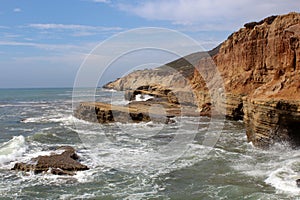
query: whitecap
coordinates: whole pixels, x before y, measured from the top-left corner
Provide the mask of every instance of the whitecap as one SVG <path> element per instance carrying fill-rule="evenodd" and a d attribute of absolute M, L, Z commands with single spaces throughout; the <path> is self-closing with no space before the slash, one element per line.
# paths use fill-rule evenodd
<path fill-rule="evenodd" d="M 27 148 L 27 145 L 24 136 L 14 136 L 12 139 L 7 142 L 6 142 L 0 146 L 0 165 L 3 165 L 12 161 L 15 161 L 16 159 L 24 154 Z"/>
<path fill-rule="evenodd" d="M 136 94 L 136 99 L 134 100 L 139 101 L 147 101 L 154 98 L 154 97 L 150 95 L 146 95 L 138 94 L 137 96 Z"/>
<path fill-rule="evenodd" d="M 38 117 L 34 117 L 28 118 L 21 120 L 22 123 L 46 123 L 51 122 L 58 123 L 62 123 L 66 125 L 69 125 L 73 123 L 76 118 L 71 115 L 52 115 L 54 116 L 49 116 L 45 117 L 45 116 Z"/>
<path fill-rule="evenodd" d="M 32 117 L 30 118 L 22 119 L 21 122 L 24 123 L 32 123 L 43 122 L 47 122 L 47 119 L 44 117 Z"/>
<path fill-rule="evenodd" d="M 292 167 L 288 165 L 286 165 L 271 172 L 268 177 L 265 181 L 266 183 L 271 185 L 276 188 L 279 192 L 290 193 L 294 195 L 299 195 L 300 193 L 300 188 L 297 187 L 296 180 L 299 179 L 299 174 L 290 168 Z"/>

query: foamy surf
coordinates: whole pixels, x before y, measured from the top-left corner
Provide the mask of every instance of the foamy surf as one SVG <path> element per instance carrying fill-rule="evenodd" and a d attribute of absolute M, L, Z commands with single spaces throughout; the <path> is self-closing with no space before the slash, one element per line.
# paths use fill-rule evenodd
<path fill-rule="evenodd" d="M 138 94 L 137 96 L 136 94 L 136 99 L 134 100 L 139 101 L 147 101 L 154 98 L 154 97 L 150 95 L 146 95 Z"/>
<path fill-rule="evenodd" d="M 65 123 L 67 125 L 71 124 L 76 118 L 71 115 L 55 115 L 51 116 L 47 116 L 35 117 L 28 118 L 21 120 L 21 123 L 51 123 L 49 122 L 58 123 Z"/>
<path fill-rule="evenodd" d="M 300 164 L 299 159 L 300 151 L 281 145 L 276 145 L 267 151 L 256 148 L 247 142 L 245 131 L 241 122 L 225 121 L 225 127 L 221 127 L 221 121 L 203 117 L 176 117 L 173 124 L 159 124 L 151 122 L 134 124 L 126 123 L 97 124 L 80 120 L 72 116 L 71 101 L 72 90 L 67 89 L 55 91 L 43 90 L 43 97 L 40 91 L 27 91 L 18 90 L 19 102 L 2 100 L 5 105 L 21 105 L 5 108 L 0 106 L 2 128 L 1 141 L 8 141 L 0 145 L 0 194 L 1 198 L 39 199 L 44 197 L 48 199 L 79 199 L 83 198 L 100 199 L 183 199 L 182 193 L 194 199 L 263 199 L 298 199 L 300 195 L 295 181 L 299 178 Z M 36 157 L 50 155 L 58 146 L 72 146 L 77 150 L 81 163 L 87 165 L 91 170 L 78 172 L 73 176 L 59 176 L 47 173 L 35 174 L 28 172 L 18 172 L 10 170 L 16 162 L 27 162 Z M 98 101 L 125 104 L 124 93 L 106 91 L 96 96 Z M 176 145 L 172 148 L 164 148 L 178 135 L 184 138 L 193 136 L 193 140 L 186 144 L 186 149 L 180 154 L 174 158 L 169 156 L 182 149 L 180 145 Z M 216 145 L 212 147 L 203 144 L 204 138 L 217 135 L 222 128 L 222 132 Z M 171 154 L 164 154 L 164 149 L 169 149 Z M 13 137 L 10 136 L 23 134 L 23 136 Z M 195 128 L 196 136 L 194 132 L 191 127 Z M 11 99 L 14 99 L 15 91 Z M 24 120 L 20 124 L 20 118 Z M 175 162 L 164 162 L 170 160 Z"/>
<path fill-rule="evenodd" d="M 299 177 L 299 173 L 298 173 L 291 168 L 292 167 L 288 165 L 281 168 L 277 169 L 269 174 L 268 178 L 265 181 L 266 183 L 271 185 L 277 189 L 279 193 L 290 193 L 291 195 L 295 195 L 300 194 L 300 188 L 297 187 L 296 181 Z"/>
<path fill-rule="evenodd" d="M 24 136 L 14 136 L 12 139 L 7 142 L 6 142 L 0 146 L 0 166 L 2 166 L 8 164 L 8 163 L 16 160 L 17 158 L 22 156 L 25 152 L 27 148 L 26 142 Z"/>

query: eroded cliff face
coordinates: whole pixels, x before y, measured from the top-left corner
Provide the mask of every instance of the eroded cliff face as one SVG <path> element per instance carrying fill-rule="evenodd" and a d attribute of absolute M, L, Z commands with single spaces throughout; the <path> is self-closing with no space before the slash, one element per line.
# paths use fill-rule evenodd
<path fill-rule="evenodd" d="M 275 142 L 287 141 L 293 141 L 294 144 L 300 145 L 300 101 L 300 13 L 288 13 L 290 14 L 279 16 L 272 16 L 258 22 L 245 23 L 245 27 L 234 33 L 216 49 L 208 53 L 211 56 L 195 56 L 192 63 L 193 67 L 181 67 L 187 65 L 185 61 L 173 61 L 178 65 L 174 68 L 176 73 L 159 69 L 146 71 L 135 72 L 127 76 L 107 85 L 107 88 L 118 89 L 116 90 L 134 89 L 142 85 L 157 83 L 172 89 L 176 88 L 180 88 L 193 91 L 196 101 L 199 106 L 209 102 L 214 106 L 218 105 L 224 108 L 223 112 L 228 117 L 237 120 L 243 119 L 245 123 L 248 139 L 258 146 L 267 146 Z"/>
<path fill-rule="evenodd" d="M 291 13 L 286 15 L 269 17 L 258 23 L 247 23 L 244 28 L 233 34 L 223 43 L 218 54 L 214 58 L 215 62 L 224 80 L 224 85 L 229 97 L 226 102 L 228 115 L 235 118 L 243 113 L 248 139 L 258 146 L 266 146 L 275 142 L 290 140 L 299 145 L 300 131 L 299 127 L 300 119 L 299 115 L 300 101 L 300 78 L 300 14 L 296 13 Z M 238 107 L 243 107 L 242 112 L 241 111 Z"/>
<path fill-rule="evenodd" d="M 201 58 L 207 57 L 211 54 L 215 54 L 214 49 L 210 52 L 202 52 L 194 53 L 182 58 L 180 58 L 163 66 L 153 69 L 138 70 L 131 73 L 118 79 L 103 86 L 105 88 L 109 89 L 113 89 L 121 91 L 130 90 L 134 90 L 141 86 L 148 85 L 152 85 L 159 84 L 163 86 L 163 87 L 181 89 L 183 90 L 191 87 L 189 80 L 193 77 L 194 67 L 198 63 Z"/>
<path fill-rule="evenodd" d="M 276 142 L 290 142 L 294 146 L 300 147 L 300 100 L 285 100 L 263 99 L 247 99 L 244 103 L 244 122 L 245 122 L 248 140 L 257 146 L 262 147 L 267 147 Z"/>
<path fill-rule="evenodd" d="M 186 79 L 182 76 L 182 74 L 175 70 L 170 68 L 168 69 L 161 69 L 157 68 L 159 69 L 150 69 L 135 71 L 131 73 L 126 76 L 119 79 L 113 82 L 109 83 L 104 86 L 104 88 L 111 89 L 113 89 L 121 91 L 130 90 L 134 90 L 141 86 L 146 85 L 152 85 L 160 83 L 163 86 L 170 88 L 170 87 L 175 88 L 180 88 L 185 89 L 185 88 L 188 84 Z"/>
<path fill-rule="evenodd" d="M 273 17 L 272 20 L 267 20 L 263 23 L 249 28 L 243 28 L 229 37 L 222 45 L 218 54 L 214 59 L 216 64 L 224 79 L 225 83 L 226 91 L 231 93 L 248 95 L 254 98 L 262 97 L 265 98 L 274 98 L 295 99 L 297 94 L 299 98 L 300 86 L 300 78 L 299 74 L 300 62 L 300 50 L 299 46 L 300 32 L 300 14 L 296 13 L 289 13 L 291 14 L 281 16 Z"/>

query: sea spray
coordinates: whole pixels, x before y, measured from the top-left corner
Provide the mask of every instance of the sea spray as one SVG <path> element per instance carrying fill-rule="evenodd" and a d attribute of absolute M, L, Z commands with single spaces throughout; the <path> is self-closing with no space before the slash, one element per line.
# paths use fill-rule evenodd
<path fill-rule="evenodd" d="M 14 136 L 12 139 L 7 142 L 3 143 L 0 147 L 0 165 L 4 165 L 9 162 L 16 160 L 18 156 L 19 157 L 22 156 L 23 152 L 24 154 L 27 148 L 26 142 L 24 136 Z"/>

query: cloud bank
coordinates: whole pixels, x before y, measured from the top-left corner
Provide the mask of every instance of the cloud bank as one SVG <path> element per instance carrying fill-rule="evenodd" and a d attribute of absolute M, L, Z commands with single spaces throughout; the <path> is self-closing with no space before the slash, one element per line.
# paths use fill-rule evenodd
<path fill-rule="evenodd" d="M 123 29 L 119 27 L 111 27 L 93 26 L 82 25 L 70 24 L 29 24 L 27 27 L 39 29 L 54 29 L 77 30 L 90 30 L 107 31 L 119 31 Z"/>
<path fill-rule="evenodd" d="M 198 25 L 200 29 L 209 30 L 232 30 L 232 28 L 236 28 L 241 26 L 241 24 L 252 20 L 259 20 L 270 15 L 287 13 L 293 11 L 300 11 L 300 2 L 293 0 L 263 0 L 265 1 L 257 0 L 153 0 L 151 1 L 147 0 L 145 1 L 140 1 L 137 3 L 119 3 L 117 6 L 119 9 L 140 17 L 150 20 L 161 20 L 170 21 L 174 24 L 188 26 Z"/>

